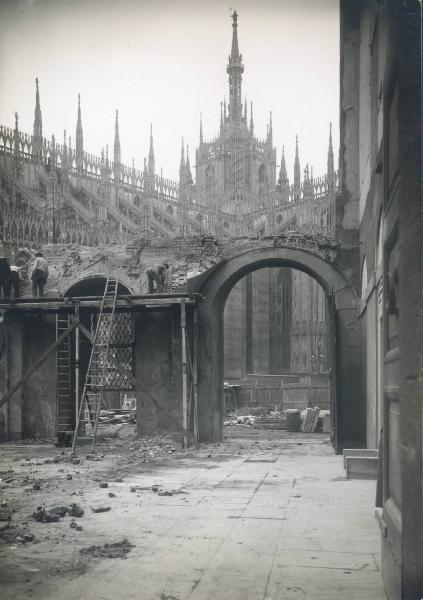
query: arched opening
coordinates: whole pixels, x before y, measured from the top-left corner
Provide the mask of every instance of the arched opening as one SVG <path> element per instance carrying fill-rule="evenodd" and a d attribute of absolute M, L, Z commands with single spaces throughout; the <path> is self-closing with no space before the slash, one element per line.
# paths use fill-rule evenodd
<path fill-rule="evenodd" d="M 308 416 L 303 433 L 330 433 L 329 426 L 331 403 L 331 346 L 329 308 L 324 290 L 316 280 L 302 271 L 283 267 L 260 268 L 245 276 L 234 285 L 227 298 L 224 310 L 224 389 L 226 437 L 257 435 L 260 429 L 286 429 L 288 415 L 291 429 L 300 430 L 300 417 Z M 246 426 L 233 427 L 238 421 Z M 256 431 L 249 430 L 253 423 Z"/>
<path fill-rule="evenodd" d="M 103 295 L 106 283 L 106 276 L 96 275 L 98 276 L 91 276 L 78 281 L 70 286 L 64 294 L 65 297 L 88 297 L 101 296 Z M 118 281 L 118 295 L 131 295 L 130 290 L 125 285 Z"/>
<path fill-rule="evenodd" d="M 332 343 L 336 345 L 336 355 L 331 348 L 332 361 L 331 376 L 332 383 L 331 412 L 332 441 L 338 452 L 344 447 L 359 447 L 363 445 L 363 420 L 365 413 L 360 392 L 360 371 L 357 332 L 357 296 L 350 283 L 338 267 L 311 251 L 286 247 L 280 247 L 250 251 L 235 257 L 199 278 L 194 287 L 208 300 L 199 305 L 199 403 L 200 437 L 204 440 L 221 440 L 223 435 L 224 407 L 223 383 L 224 379 L 224 309 L 227 298 L 234 285 L 251 272 L 267 267 L 291 268 L 306 273 L 320 284 L 327 298 Z"/>

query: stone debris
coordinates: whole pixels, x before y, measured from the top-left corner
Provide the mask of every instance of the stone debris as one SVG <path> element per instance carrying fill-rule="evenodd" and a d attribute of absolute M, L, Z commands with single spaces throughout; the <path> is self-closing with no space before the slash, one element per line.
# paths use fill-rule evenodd
<path fill-rule="evenodd" d="M 7 503 L 6 506 L 2 506 L 0 509 L 0 522 L 8 523 L 12 520 L 12 516 L 13 512 L 11 508 L 7 507 Z"/>
<path fill-rule="evenodd" d="M 76 503 L 72 503 L 68 511 L 69 516 L 78 518 L 83 516 L 84 514 L 84 509 Z"/>
<path fill-rule="evenodd" d="M 226 426 L 241 425 L 245 425 L 254 426 L 255 421 L 257 417 L 256 417 L 252 415 L 245 415 L 243 416 L 236 416 L 231 418 L 227 418 L 224 422 L 225 427 Z"/>
<path fill-rule="evenodd" d="M 95 461 L 99 461 L 103 459 L 104 457 L 104 455 L 97 455 L 93 453 L 86 455 L 86 459 L 88 460 Z"/>
<path fill-rule="evenodd" d="M 80 550 L 80 553 L 85 556 L 95 558 L 117 558 L 126 559 L 127 555 L 132 549 L 135 546 L 129 542 L 125 537 L 122 541 L 113 543 L 106 543 L 102 545 L 93 545 L 86 548 Z"/>
<path fill-rule="evenodd" d="M 34 512 L 32 516 L 35 521 L 45 523 L 58 522 L 60 519 L 60 515 L 49 511 L 47 511 L 42 507 L 37 507 L 36 511 Z"/>
<path fill-rule="evenodd" d="M 95 513 L 102 513 L 107 512 L 111 510 L 111 508 L 110 506 L 106 506 L 98 505 L 100 506 L 92 507 L 91 508 L 92 512 Z"/>
<path fill-rule="evenodd" d="M 35 540 L 34 534 L 14 526 L 11 526 L 4 529 L 0 529 L 0 544 L 11 544 L 18 543 L 22 545 L 26 544 L 28 542 L 34 542 Z"/>
<path fill-rule="evenodd" d="M 108 488 L 108 482 L 100 482 L 99 484 L 99 488 L 103 489 Z"/>
<path fill-rule="evenodd" d="M 167 457 L 177 451 L 177 449 L 171 439 L 164 437 L 157 436 L 157 437 L 146 438 L 140 439 L 133 443 L 129 447 L 130 457 L 127 462 L 134 462 L 140 459 L 144 462 L 148 462 L 152 460 L 162 459 Z"/>
<path fill-rule="evenodd" d="M 58 515 L 59 517 L 63 517 L 67 515 L 69 510 L 70 509 L 66 506 L 54 506 L 56 507 L 52 507 L 49 511 L 50 513 Z"/>
<path fill-rule="evenodd" d="M 38 522 L 46 523 L 53 522 L 58 522 L 62 518 L 68 515 L 72 517 L 82 517 L 84 514 L 84 509 L 77 504 L 73 503 L 69 506 L 56 506 L 51 508 L 47 510 L 43 507 L 39 506 L 33 514 L 33 519 Z"/>

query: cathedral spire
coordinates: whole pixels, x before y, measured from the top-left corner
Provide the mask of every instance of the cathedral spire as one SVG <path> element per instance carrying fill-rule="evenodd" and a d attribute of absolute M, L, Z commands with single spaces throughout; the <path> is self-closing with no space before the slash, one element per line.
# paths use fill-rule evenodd
<path fill-rule="evenodd" d="M 34 119 L 33 132 L 33 154 L 38 156 L 40 154 L 42 145 L 42 115 L 40 105 L 39 85 L 38 78 L 35 79 L 36 85 L 36 98 Z"/>
<path fill-rule="evenodd" d="M 329 141 L 328 153 L 327 162 L 327 176 L 328 186 L 329 190 L 333 190 L 335 185 L 334 161 L 334 156 L 332 140 L 332 122 L 330 122 Z"/>
<path fill-rule="evenodd" d="M 229 76 L 229 91 L 230 95 L 229 108 L 229 117 L 232 122 L 241 120 L 242 106 L 241 93 L 242 73 L 245 71 L 242 63 L 242 56 L 239 52 L 237 30 L 237 22 L 238 16 L 235 10 L 232 15 L 233 22 L 232 27 L 233 28 L 231 54 L 229 57 L 227 68 L 227 72 Z"/>
<path fill-rule="evenodd" d="M 118 110 L 116 110 L 115 117 L 115 126 L 114 147 L 114 164 L 116 168 L 121 162 L 121 149 L 120 144 L 119 129 L 118 114 Z"/>
<path fill-rule="evenodd" d="M 182 186 L 185 182 L 185 157 L 184 144 L 184 140 L 182 137 L 181 146 L 181 156 L 179 172 L 179 185 Z"/>
<path fill-rule="evenodd" d="M 200 144 L 204 143 L 203 142 L 203 128 L 202 117 L 202 113 L 200 113 Z"/>
<path fill-rule="evenodd" d="M 191 184 L 193 183 L 190 165 L 189 154 L 189 146 L 187 145 L 186 157 L 185 172 L 186 178 L 186 182 L 187 184 Z"/>
<path fill-rule="evenodd" d="M 224 125 L 223 108 L 223 104 L 221 101 L 220 112 L 220 129 L 222 132 Z M 226 104 L 225 106 L 225 112 L 226 110 Z"/>
<path fill-rule="evenodd" d="M 272 117 L 272 111 L 270 111 L 270 117 L 268 129 L 268 140 L 271 144 L 273 139 L 273 134 Z"/>
<path fill-rule="evenodd" d="M 247 98 L 245 95 L 244 108 L 244 119 L 247 124 L 248 115 L 247 114 L 248 111 L 247 108 Z"/>
<path fill-rule="evenodd" d="M 282 148 L 282 153 L 280 170 L 279 177 L 279 185 L 283 185 L 288 182 L 288 178 L 287 173 L 285 158 L 284 149 L 284 145 Z"/>
<path fill-rule="evenodd" d="M 76 138 L 76 142 L 75 140 L 76 148 L 76 165 L 77 169 L 82 169 L 83 163 L 83 134 L 81 114 L 80 95 L 78 93 L 78 111 L 77 115 Z"/>
<path fill-rule="evenodd" d="M 155 159 L 154 155 L 153 140 L 152 125 L 150 122 L 150 143 L 149 147 L 148 164 L 148 173 L 153 182 L 155 175 Z"/>
<path fill-rule="evenodd" d="M 301 182 L 300 162 L 299 160 L 298 139 L 298 135 L 296 135 L 296 148 L 295 152 L 294 171 L 294 194 L 296 199 L 300 198 Z"/>
<path fill-rule="evenodd" d="M 252 136 L 254 134 L 254 130 L 253 113 L 253 104 L 251 101 L 250 106 L 250 132 Z"/>

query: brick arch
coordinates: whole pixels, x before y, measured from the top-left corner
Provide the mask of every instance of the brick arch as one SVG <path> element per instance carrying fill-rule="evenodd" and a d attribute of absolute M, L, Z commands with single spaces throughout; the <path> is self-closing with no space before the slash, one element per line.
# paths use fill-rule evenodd
<path fill-rule="evenodd" d="M 82 279 L 78 279 L 72 283 L 64 293 L 65 297 L 102 296 L 106 282 L 106 276 L 102 275 L 91 275 Z M 128 287 L 118 279 L 118 295 L 132 295 L 132 293 Z"/>
<path fill-rule="evenodd" d="M 191 288 L 199 292 L 207 299 L 199 305 L 199 344 L 198 367 L 199 427 L 201 440 L 222 440 L 224 411 L 223 399 L 223 313 L 226 300 L 231 289 L 241 278 L 253 271 L 266 267 L 288 267 L 305 272 L 317 280 L 324 290 L 328 299 L 331 318 L 331 334 L 334 348 L 332 369 L 334 397 L 332 402 L 333 418 L 333 442 L 338 452 L 344 447 L 363 445 L 363 417 L 364 413 L 363 400 L 360 393 L 360 361 L 358 341 L 358 302 L 357 295 L 351 283 L 339 268 L 312 251 L 287 246 L 252 250 L 239 255 L 204 273 Z"/>

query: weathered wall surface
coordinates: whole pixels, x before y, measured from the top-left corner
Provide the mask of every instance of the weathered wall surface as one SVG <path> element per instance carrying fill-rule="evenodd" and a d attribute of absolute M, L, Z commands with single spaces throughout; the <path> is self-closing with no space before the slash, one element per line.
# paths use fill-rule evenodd
<path fill-rule="evenodd" d="M 56 408 L 56 353 L 52 351 L 41 368 L 37 370 L 23 388 L 23 412 L 22 431 L 25 438 L 55 438 Z M 55 317 L 39 316 L 35 318 L 26 319 L 24 323 L 23 372 L 27 371 L 50 345 L 54 343 L 56 337 L 55 330 Z"/>
<path fill-rule="evenodd" d="M 135 350 L 135 372 L 138 385 L 136 390 L 137 398 L 137 432 L 139 436 L 144 436 L 167 433 L 171 434 L 177 438 L 181 439 L 182 409 L 182 370 L 181 325 L 179 306 L 175 309 L 153 311 L 137 313 L 135 336 L 136 341 Z M 151 401 L 151 395 L 155 400 Z"/>

